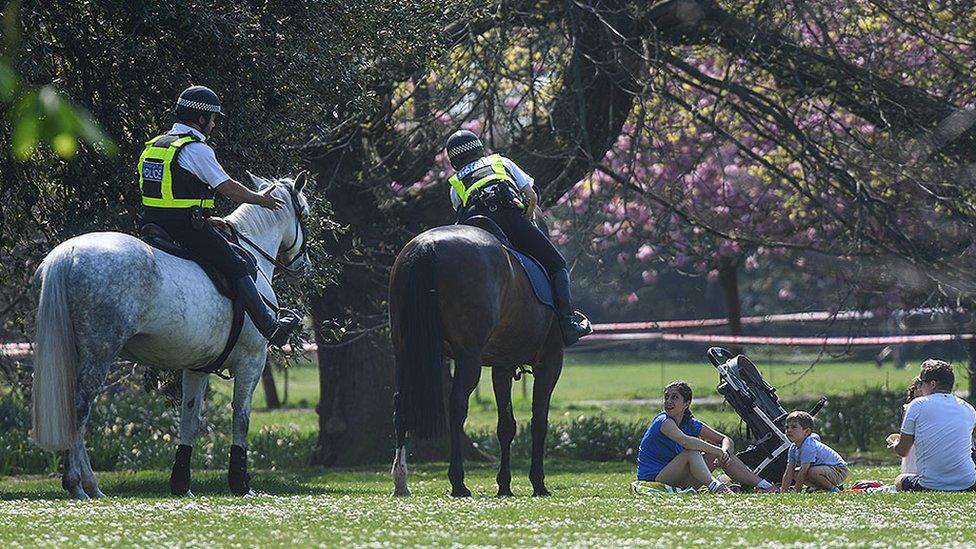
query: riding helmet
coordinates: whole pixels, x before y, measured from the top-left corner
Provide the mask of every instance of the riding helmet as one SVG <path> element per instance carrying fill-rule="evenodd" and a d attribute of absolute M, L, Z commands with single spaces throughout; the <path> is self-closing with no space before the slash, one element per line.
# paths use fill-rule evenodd
<path fill-rule="evenodd" d="M 176 114 L 179 119 L 191 119 L 201 115 L 211 113 L 222 114 L 220 100 L 216 93 L 204 86 L 195 85 L 184 90 L 180 95 L 176 103 Z"/>
<path fill-rule="evenodd" d="M 460 130 L 455 132 L 448 138 L 446 146 L 448 157 L 452 166 L 457 171 L 469 163 L 478 159 L 485 155 L 484 147 L 480 139 L 473 132 L 466 130 Z"/>

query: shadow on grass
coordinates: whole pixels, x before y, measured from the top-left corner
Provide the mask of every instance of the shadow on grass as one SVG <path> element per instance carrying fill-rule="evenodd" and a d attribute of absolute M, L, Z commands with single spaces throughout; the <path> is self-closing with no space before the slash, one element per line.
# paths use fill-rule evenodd
<path fill-rule="evenodd" d="M 251 488 L 260 495 L 283 496 L 310 495 L 348 495 L 369 493 L 369 490 L 358 490 L 343 483 L 341 490 L 329 486 L 329 475 L 327 471 L 310 469 L 284 472 L 270 471 L 260 471 L 252 472 Z M 168 473 L 156 471 L 105 472 L 97 473 L 100 488 L 109 498 L 171 498 Z M 60 487 L 60 478 L 50 477 L 10 478 L 0 480 L 0 501 L 25 500 L 67 500 L 67 493 Z M 228 486 L 225 471 L 195 471 L 192 478 L 191 490 L 195 496 L 232 496 Z"/>
<path fill-rule="evenodd" d="M 251 487 L 260 495 L 288 497 L 293 496 L 323 495 L 342 496 L 389 496 L 392 488 L 388 465 L 377 464 L 352 467 L 325 469 L 306 469 L 282 471 L 252 471 Z M 108 497 L 123 499 L 146 498 L 169 499 L 169 472 L 149 471 L 97 472 L 100 488 Z M 60 487 L 60 477 L 48 476 L 25 476 L 0 479 L 0 501 L 27 500 L 67 500 L 67 493 Z M 547 461 L 547 475 L 555 481 L 598 470 L 607 473 L 619 473 L 628 471 L 633 467 L 630 463 L 610 462 L 606 463 L 553 459 Z M 431 495 L 449 494 L 446 462 L 414 464 L 410 466 L 411 483 L 422 482 L 429 484 L 422 492 Z M 205 470 L 193 472 L 191 489 L 195 496 L 220 497 L 232 498 L 224 471 Z M 465 463 L 465 470 L 474 478 L 493 479 L 498 463 L 472 463 Z M 528 477 L 529 460 L 513 460 L 512 467 L 514 477 Z"/>

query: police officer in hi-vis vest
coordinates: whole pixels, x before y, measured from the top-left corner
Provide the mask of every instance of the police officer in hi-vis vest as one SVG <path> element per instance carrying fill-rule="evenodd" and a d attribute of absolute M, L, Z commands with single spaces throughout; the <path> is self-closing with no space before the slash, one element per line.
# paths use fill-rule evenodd
<path fill-rule="evenodd" d="M 213 227 L 223 225 L 223 219 L 211 217 L 216 191 L 237 203 L 251 203 L 276 211 L 285 204 L 282 200 L 271 195 L 271 186 L 256 193 L 231 178 L 217 161 L 214 151 L 206 142 L 215 125 L 217 116 L 222 114 L 218 96 L 206 86 L 192 86 L 183 91 L 176 102 L 176 122 L 168 132 L 149 141 L 139 160 L 138 169 L 142 201 L 141 224 L 152 223 L 162 226 L 179 244 L 200 260 L 210 263 L 231 281 L 250 318 L 260 332 L 274 346 L 284 345 L 291 331 L 299 325 L 300 319 L 284 309 L 285 315 L 279 320 L 263 301 L 247 271 L 246 264 Z"/>
<path fill-rule="evenodd" d="M 459 222 L 473 215 L 483 215 L 490 218 L 503 230 L 514 247 L 530 255 L 541 263 L 548 273 L 554 287 L 556 311 L 565 346 L 572 345 L 581 337 L 592 332 L 592 328 L 586 319 L 575 320 L 570 289 L 570 281 L 566 261 L 532 220 L 538 197 L 533 187 L 534 180 L 512 161 L 498 154 L 487 155 L 480 139 L 472 131 L 460 130 L 451 135 L 447 142 L 447 153 L 452 166 L 457 171 L 449 180 L 451 187 L 450 195 L 453 207 L 457 210 Z"/>

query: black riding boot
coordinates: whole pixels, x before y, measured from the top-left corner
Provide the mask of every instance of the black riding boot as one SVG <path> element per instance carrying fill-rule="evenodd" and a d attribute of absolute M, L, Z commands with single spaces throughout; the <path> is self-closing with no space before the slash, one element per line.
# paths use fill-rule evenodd
<path fill-rule="evenodd" d="M 286 343 L 290 334 L 301 322 L 300 318 L 290 311 L 283 309 L 284 314 L 280 319 L 276 319 L 258 292 L 251 277 L 246 276 L 235 281 L 235 287 L 239 298 L 243 303 L 247 313 L 259 331 L 273 346 L 280 347 Z"/>
<path fill-rule="evenodd" d="M 592 333 L 592 328 L 584 316 L 581 322 L 576 320 L 571 298 L 569 273 L 567 269 L 561 269 L 554 272 L 552 280 L 555 294 L 556 310 L 565 347 L 574 344 L 579 338 Z"/>

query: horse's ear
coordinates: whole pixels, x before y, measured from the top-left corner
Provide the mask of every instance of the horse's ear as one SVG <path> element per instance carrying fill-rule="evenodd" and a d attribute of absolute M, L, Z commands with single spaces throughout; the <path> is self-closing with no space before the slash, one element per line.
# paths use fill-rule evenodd
<path fill-rule="evenodd" d="M 305 169 L 296 176 L 294 185 L 294 189 L 297 193 L 301 193 L 308 180 L 308 173 Z"/>
<path fill-rule="evenodd" d="M 245 173 L 247 173 L 253 184 L 257 190 L 260 190 L 267 186 L 271 184 L 269 181 L 248 171 Z"/>

